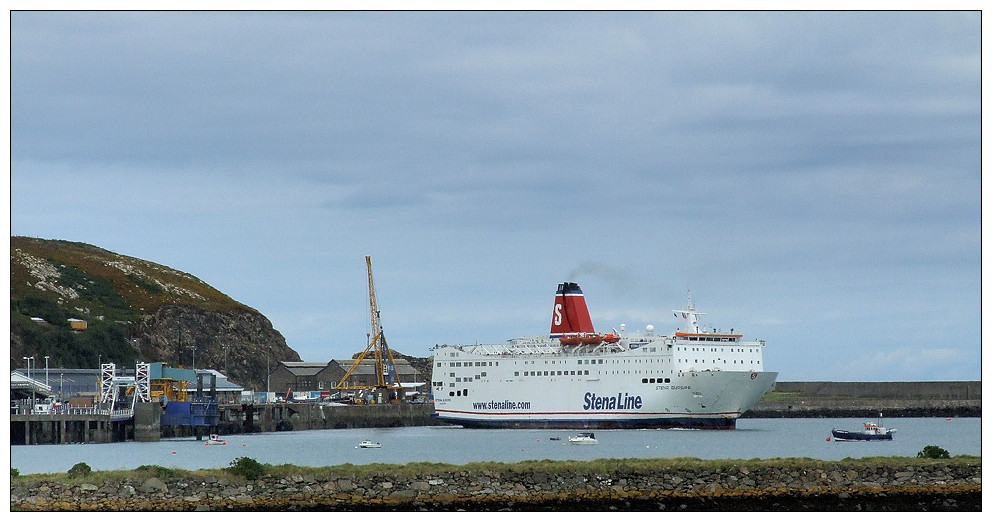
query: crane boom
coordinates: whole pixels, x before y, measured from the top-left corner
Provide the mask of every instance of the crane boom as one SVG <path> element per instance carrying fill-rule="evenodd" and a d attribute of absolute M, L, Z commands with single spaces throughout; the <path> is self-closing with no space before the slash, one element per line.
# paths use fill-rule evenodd
<path fill-rule="evenodd" d="M 371 332 L 371 336 L 378 338 L 380 342 L 376 343 L 375 358 L 375 368 L 377 379 L 377 386 L 381 387 L 385 385 L 385 380 L 383 376 L 383 355 L 378 346 L 382 344 L 382 333 L 378 307 L 374 287 L 370 256 L 366 256 L 368 279 Z"/>
<path fill-rule="evenodd" d="M 364 351 L 357 358 L 341 379 L 335 389 L 367 389 L 371 387 L 378 389 L 397 389 L 401 388 L 398 377 L 395 373 L 395 364 L 382 330 L 374 287 L 370 256 L 366 256 L 366 261 L 368 276 L 370 321 L 369 343 Z M 371 386 L 367 385 L 345 386 L 343 384 L 364 359 L 372 349 L 375 360 L 374 370 L 376 375 L 375 384 Z M 385 367 L 385 362 L 387 358 L 393 369 L 393 382 L 387 382 L 387 373 Z"/>

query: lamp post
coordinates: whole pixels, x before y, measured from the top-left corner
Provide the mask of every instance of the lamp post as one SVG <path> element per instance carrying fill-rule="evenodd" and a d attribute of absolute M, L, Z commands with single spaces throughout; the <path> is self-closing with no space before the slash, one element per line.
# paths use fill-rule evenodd
<path fill-rule="evenodd" d="M 35 359 L 33 358 L 35 357 L 32 356 L 28 357 L 21 357 L 26 361 L 27 377 L 30 378 L 30 376 L 31 362 Z"/>
<path fill-rule="evenodd" d="M 47 356 L 44 356 L 46 365 L 45 382 L 46 386 L 50 385 L 49 384 L 49 357 L 51 356 L 46 355 Z"/>

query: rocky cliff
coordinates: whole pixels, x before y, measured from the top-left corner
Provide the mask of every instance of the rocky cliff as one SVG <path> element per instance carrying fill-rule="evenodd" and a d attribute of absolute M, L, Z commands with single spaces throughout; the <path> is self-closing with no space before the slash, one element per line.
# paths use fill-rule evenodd
<path fill-rule="evenodd" d="M 24 367 L 23 357 L 33 357 L 36 368 L 47 354 L 51 367 L 96 367 L 99 363 L 112 361 L 123 367 L 132 367 L 136 360 L 159 361 L 175 366 L 195 367 L 218 369 L 247 389 L 264 389 L 267 361 L 300 361 L 299 355 L 288 346 L 285 339 L 260 312 L 236 301 L 194 276 L 156 263 L 122 255 L 83 243 L 12 236 L 10 253 L 11 273 L 11 368 Z M 81 323 L 70 319 L 85 320 L 85 329 L 80 328 Z"/>

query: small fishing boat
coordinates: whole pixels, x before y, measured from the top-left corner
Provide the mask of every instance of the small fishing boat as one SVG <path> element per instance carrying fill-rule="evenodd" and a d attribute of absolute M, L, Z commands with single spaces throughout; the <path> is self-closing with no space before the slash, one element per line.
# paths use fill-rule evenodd
<path fill-rule="evenodd" d="M 381 443 L 370 441 L 372 440 L 362 440 L 356 448 L 382 448 Z"/>
<path fill-rule="evenodd" d="M 832 435 L 835 441 L 863 441 L 886 440 L 893 440 L 892 436 L 897 430 L 893 428 L 886 428 L 882 426 L 881 413 L 878 422 L 864 422 L 862 431 L 852 431 L 832 429 Z"/>
<path fill-rule="evenodd" d="M 226 445 L 226 441 L 222 439 L 216 434 L 210 434 L 210 435 L 205 445 Z"/>
<path fill-rule="evenodd" d="M 580 433 L 576 436 L 572 437 L 569 437 L 569 443 L 576 445 L 591 445 L 598 444 L 598 442 L 595 438 L 594 434 L 590 432 L 583 432 L 585 433 Z"/>

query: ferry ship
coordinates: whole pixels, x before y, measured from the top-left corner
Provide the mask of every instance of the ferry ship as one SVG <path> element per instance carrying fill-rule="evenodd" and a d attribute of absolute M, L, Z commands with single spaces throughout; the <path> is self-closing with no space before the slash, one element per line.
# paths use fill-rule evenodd
<path fill-rule="evenodd" d="M 649 324 L 643 333 L 628 333 L 624 324 L 610 333 L 595 333 L 582 290 L 575 282 L 563 282 L 556 292 L 549 336 L 514 338 L 503 344 L 444 345 L 433 348 L 432 388 L 436 417 L 445 422 L 472 428 L 629 429 L 684 428 L 693 429 L 735 429 L 737 419 L 773 386 L 778 373 L 763 371 L 763 340 L 745 340 L 740 333 L 702 330 L 699 324 L 700 315 L 688 295 L 686 308 L 672 312 L 685 319 L 685 326 L 670 335 L 657 335 Z"/>

